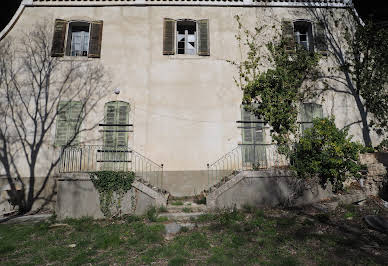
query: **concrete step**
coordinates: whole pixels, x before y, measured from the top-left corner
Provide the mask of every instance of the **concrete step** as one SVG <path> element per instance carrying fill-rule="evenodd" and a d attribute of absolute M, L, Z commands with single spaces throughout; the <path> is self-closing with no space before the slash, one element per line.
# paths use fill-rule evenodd
<path fill-rule="evenodd" d="M 202 212 L 206 210 L 206 205 L 200 204 L 195 204 L 195 203 L 191 205 L 167 205 L 167 208 L 168 212 Z"/>
<path fill-rule="evenodd" d="M 159 217 L 166 217 L 170 220 L 179 221 L 187 221 L 191 219 L 192 217 L 195 218 L 205 213 L 203 212 L 193 212 L 189 213 L 181 212 L 170 212 L 168 213 L 163 213 L 159 214 Z"/>

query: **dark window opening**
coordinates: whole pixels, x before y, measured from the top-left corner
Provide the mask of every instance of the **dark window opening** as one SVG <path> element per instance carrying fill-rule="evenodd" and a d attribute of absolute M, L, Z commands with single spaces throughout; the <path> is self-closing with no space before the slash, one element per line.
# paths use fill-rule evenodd
<path fill-rule="evenodd" d="M 194 21 L 190 21 L 185 20 L 181 21 L 177 21 L 177 53 L 180 54 L 189 54 L 194 55 L 196 54 L 197 44 L 197 29 L 196 22 Z"/>
<path fill-rule="evenodd" d="M 71 22 L 69 24 L 67 46 L 67 55 L 74 56 L 88 56 L 89 48 L 90 24 L 86 22 Z"/>
<path fill-rule="evenodd" d="M 294 23 L 294 32 L 295 40 L 299 47 L 303 48 L 309 51 L 313 51 L 314 47 L 313 46 L 312 25 L 310 22 L 304 21 L 297 21 L 295 22 Z"/>

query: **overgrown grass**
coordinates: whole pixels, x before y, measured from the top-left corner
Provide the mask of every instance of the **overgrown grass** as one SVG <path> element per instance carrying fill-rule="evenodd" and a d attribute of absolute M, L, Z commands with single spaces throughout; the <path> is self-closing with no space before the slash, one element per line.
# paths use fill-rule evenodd
<path fill-rule="evenodd" d="M 150 209 L 144 217 L 132 216 L 128 215 L 118 219 L 94 221 L 90 218 L 68 219 L 62 222 L 68 225 L 52 227 L 50 222 L 28 225 L 10 225 L 0 224 L 0 265 L 37 264 L 72 264 L 76 265 L 89 264 L 122 264 L 141 265 L 145 264 L 194 265 L 320 265 L 384 264 L 387 260 L 388 238 L 380 235 L 380 241 L 370 238 L 361 240 L 359 235 L 344 234 L 341 228 L 331 224 L 335 221 L 352 224 L 357 217 L 356 213 L 352 221 L 346 220 L 344 214 L 351 211 L 343 207 L 337 215 L 331 214 L 298 215 L 280 210 L 265 210 L 248 207 L 241 211 L 235 210 L 221 210 L 215 213 L 200 215 L 194 222 L 200 226 L 190 229 L 184 227 L 172 240 L 166 241 L 164 235 L 164 224 L 156 218 L 156 210 Z M 366 240 L 375 241 L 379 246 L 379 253 L 369 253 L 360 248 Z"/>

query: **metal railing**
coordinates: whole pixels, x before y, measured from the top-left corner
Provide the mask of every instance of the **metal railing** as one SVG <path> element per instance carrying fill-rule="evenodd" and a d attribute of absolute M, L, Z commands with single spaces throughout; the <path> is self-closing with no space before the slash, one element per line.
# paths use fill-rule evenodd
<path fill-rule="evenodd" d="M 290 162 L 288 157 L 278 152 L 278 146 L 274 144 L 243 144 L 238 146 L 228 153 L 223 156 L 215 162 L 211 164 L 207 164 L 208 172 L 208 182 L 209 188 L 219 182 L 225 177 L 229 176 L 235 172 L 246 170 L 256 170 L 272 168 L 283 168 L 289 166 Z"/>
<path fill-rule="evenodd" d="M 102 171 L 133 171 L 137 177 L 141 178 L 153 185 L 162 189 L 163 183 L 163 164 L 159 165 L 156 163 L 130 148 L 125 146 L 111 147 L 96 145 L 83 145 L 81 146 L 71 146 L 64 149 L 61 158 L 59 165 L 59 173 L 76 173 Z"/>

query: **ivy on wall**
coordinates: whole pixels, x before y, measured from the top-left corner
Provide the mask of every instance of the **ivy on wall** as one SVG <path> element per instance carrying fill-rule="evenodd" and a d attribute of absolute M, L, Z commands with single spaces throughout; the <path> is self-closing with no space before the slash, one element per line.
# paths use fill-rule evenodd
<path fill-rule="evenodd" d="M 132 184 L 135 179 L 135 172 L 127 172 L 105 171 L 99 171 L 90 173 L 90 178 L 95 187 L 99 193 L 100 202 L 100 206 L 101 210 L 105 217 L 112 217 L 111 209 L 115 206 L 118 211 L 121 207 L 121 201 L 123 196 L 127 192 L 132 188 Z"/>
<path fill-rule="evenodd" d="M 289 146 L 291 140 L 291 136 L 296 134 L 298 129 L 297 120 L 299 104 L 305 97 L 302 86 L 306 81 L 315 79 L 320 55 L 306 50 L 301 47 L 297 47 L 294 51 L 290 52 L 287 48 L 287 40 L 282 37 L 280 37 L 273 41 L 263 44 L 261 36 L 262 36 L 263 27 L 255 27 L 253 31 L 244 28 L 240 20 L 240 17 L 236 16 L 239 31 L 236 37 L 239 42 L 241 50 L 247 50 L 245 58 L 242 62 L 230 62 L 238 67 L 239 77 L 235 79 L 236 83 L 243 90 L 243 98 L 242 103 L 247 106 L 245 109 L 267 123 L 271 126 L 271 135 L 273 140 L 279 145 L 284 147 Z"/>

